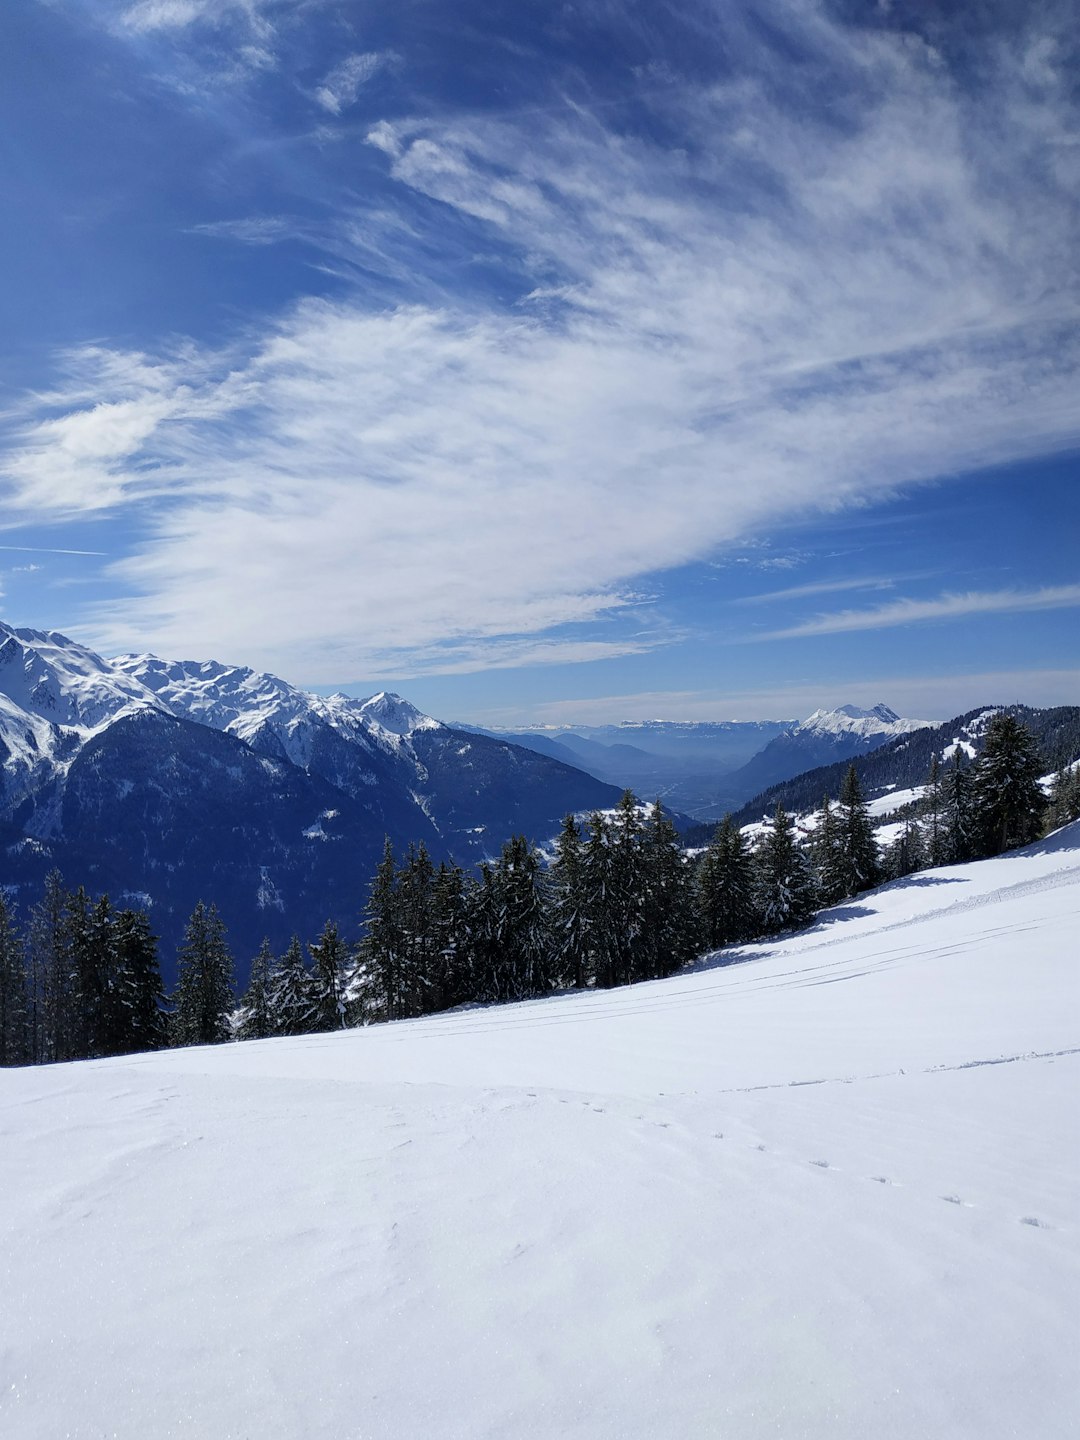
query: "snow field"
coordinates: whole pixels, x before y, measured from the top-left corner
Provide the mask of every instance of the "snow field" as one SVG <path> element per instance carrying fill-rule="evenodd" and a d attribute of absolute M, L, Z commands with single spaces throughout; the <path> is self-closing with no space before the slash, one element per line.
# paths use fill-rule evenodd
<path fill-rule="evenodd" d="M 1080 1421 L 1077 1079 L 1080 1075 L 1080 825 L 1020 855 L 920 874 L 838 908 L 806 934 L 743 948 L 734 963 L 627 989 L 449 1015 L 355 1032 L 0 1073 L 0 1434 L 22 1440 L 64 1437 L 357 1437 L 469 1437 L 852 1437 L 1071 1438 Z"/>

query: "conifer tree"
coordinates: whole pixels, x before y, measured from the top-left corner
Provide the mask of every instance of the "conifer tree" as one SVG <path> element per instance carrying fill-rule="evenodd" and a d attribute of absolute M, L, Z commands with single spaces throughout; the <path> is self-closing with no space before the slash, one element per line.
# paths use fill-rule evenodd
<path fill-rule="evenodd" d="M 485 946 L 486 966 L 480 977 L 481 994 L 484 999 L 501 1000 L 519 999 L 539 993 L 548 985 L 544 969 L 545 941 L 539 858 L 523 836 L 513 836 L 503 847 L 500 857 L 492 871 L 487 901 L 491 909 Z"/>
<path fill-rule="evenodd" d="M 430 1001 L 432 1010 L 444 1009 L 469 999 L 468 978 L 466 973 L 468 942 L 464 871 L 458 866 L 441 862 L 431 889 L 432 927 L 435 944 L 435 958 L 431 981 Z"/>
<path fill-rule="evenodd" d="M 200 900 L 188 923 L 178 955 L 178 982 L 171 1021 L 171 1039 L 176 1046 L 220 1043 L 229 1038 L 229 1013 L 233 1000 L 233 963 L 227 946 L 224 925 L 214 905 L 207 907 Z"/>
<path fill-rule="evenodd" d="M 157 940 L 152 932 L 149 919 L 144 912 L 124 909 L 115 916 L 114 939 L 117 967 L 115 985 L 122 1022 L 117 1024 L 112 1053 L 129 1053 L 155 1050 L 167 1044 L 166 999 L 158 958 Z"/>
<path fill-rule="evenodd" d="M 641 970 L 646 978 L 659 978 L 674 973 L 697 952 L 699 935 L 691 899 L 690 876 L 676 830 L 657 798 L 646 817 L 642 847 L 642 903 Z"/>
<path fill-rule="evenodd" d="M 779 802 L 768 830 L 764 833 L 754 853 L 756 905 L 764 933 L 771 934 L 800 927 L 808 923 L 813 916 L 813 881 L 806 860 L 795 841 L 792 822 Z"/>
<path fill-rule="evenodd" d="M 841 898 L 850 897 L 879 883 L 880 873 L 876 842 L 854 764 L 850 764 L 842 784 L 836 820 L 837 856 L 837 877 Z"/>
<path fill-rule="evenodd" d="M 697 876 L 697 901 L 701 927 L 701 940 L 707 949 L 716 949 L 743 942 L 751 938 L 757 927 L 754 905 L 754 873 L 750 855 L 743 835 L 727 814 L 715 831 L 713 839 L 701 859 Z"/>
<path fill-rule="evenodd" d="M 839 840 L 837 817 L 832 807 L 830 797 L 826 794 L 823 799 L 821 817 L 810 842 L 810 854 L 814 869 L 817 905 L 828 907 L 836 904 L 845 897 L 846 870 Z"/>
<path fill-rule="evenodd" d="M 328 920 L 318 941 L 309 947 L 312 960 L 312 1023 L 315 1030 L 322 1031 L 344 1028 L 346 1011 L 345 986 L 348 961 L 348 950 L 332 920 Z"/>
<path fill-rule="evenodd" d="M 22 945 L 14 925 L 4 892 L 0 888 L 0 1066 L 13 1066 L 27 1064 L 31 1058 L 30 1047 L 27 977 Z"/>
<path fill-rule="evenodd" d="M 644 828 L 637 799 L 632 791 L 625 790 L 617 806 L 610 826 L 611 878 L 610 903 L 613 926 L 613 984 L 629 984 L 647 974 L 646 948 L 644 940 L 645 918 L 645 901 Z"/>
<path fill-rule="evenodd" d="M 237 1038 L 243 1040 L 267 1038 L 274 1033 L 274 1018 L 271 1000 L 271 977 L 275 961 L 269 940 L 265 938 L 251 963 L 249 981 L 240 1002 L 240 1017 L 236 1032 Z"/>
<path fill-rule="evenodd" d="M 382 859 L 374 875 L 364 917 L 366 930 L 361 949 L 361 980 L 355 1003 L 369 1013 L 380 1014 L 387 1020 L 398 1019 L 402 1012 L 403 971 L 405 962 L 406 938 L 400 910 L 396 863 L 391 842 L 387 837 Z"/>
<path fill-rule="evenodd" d="M 923 829 L 923 841 L 926 865 L 935 868 L 947 863 L 949 849 L 944 797 L 938 756 L 934 755 L 931 761 L 923 807 L 925 818 Z"/>
<path fill-rule="evenodd" d="M 1013 847 L 1027 844 L 1038 837 L 1046 802 L 1039 783 L 1041 768 L 1037 747 L 1031 732 L 1013 716 L 1001 713 L 992 717 L 987 727 L 982 750 L 974 767 L 972 789 L 976 842 L 982 854 L 993 855 Z"/>
<path fill-rule="evenodd" d="M 74 1058 L 76 1026 L 70 931 L 67 921 L 67 896 L 60 873 L 54 870 L 46 878 L 41 900 L 31 909 L 27 943 L 29 961 L 32 1059 L 36 1063 L 49 1063 Z"/>
<path fill-rule="evenodd" d="M 269 984 L 272 1033 L 276 1035 L 302 1035 L 310 1032 L 313 1026 L 314 1007 L 311 978 L 299 939 L 294 935 L 285 953 L 272 969 Z"/>
<path fill-rule="evenodd" d="M 962 749 L 958 745 L 953 753 L 951 763 L 946 770 L 942 780 L 942 795 L 945 826 L 945 843 L 946 861 L 950 864 L 964 863 L 974 858 L 976 851 L 970 780 Z"/>
<path fill-rule="evenodd" d="M 1061 761 L 1053 778 L 1045 824 L 1048 832 L 1080 818 L 1080 762 Z"/>
<path fill-rule="evenodd" d="M 890 879 L 899 879 L 916 872 L 924 867 L 926 854 L 920 826 L 914 818 L 909 817 L 906 821 L 903 829 L 886 853 L 884 870 Z"/>
<path fill-rule="evenodd" d="M 589 941 L 588 977 L 599 989 L 616 985 L 620 951 L 618 935 L 619 915 L 615 864 L 609 824 L 602 812 L 597 811 L 590 816 L 583 853 L 583 874 L 585 905 L 584 922 Z"/>
<path fill-rule="evenodd" d="M 404 862 L 396 876 L 394 896 L 394 908 L 400 939 L 400 955 L 397 971 L 397 1016 L 412 1016 L 428 1012 L 432 1007 L 432 1001 L 437 982 L 439 941 L 434 922 L 433 894 L 435 871 L 426 845 L 410 845 Z"/>
<path fill-rule="evenodd" d="M 549 874 L 548 902 L 550 913 L 548 932 L 552 953 L 551 970 L 555 983 L 581 988 L 585 985 L 588 971 L 589 939 L 584 850 L 581 830 L 572 814 L 567 814 L 555 846 L 555 854 Z"/>

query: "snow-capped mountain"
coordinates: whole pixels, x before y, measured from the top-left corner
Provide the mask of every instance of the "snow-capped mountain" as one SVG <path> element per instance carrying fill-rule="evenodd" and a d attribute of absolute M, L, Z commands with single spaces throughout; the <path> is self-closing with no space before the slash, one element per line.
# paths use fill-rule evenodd
<path fill-rule="evenodd" d="M 868 710 L 845 703 L 832 710 L 820 709 L 774 738 L 745 765 L 721 778 L 715 787 L 708 816 L 718 818 L 725 812 L 738 807 L 762 791 L 811 769 L 850 759 L 876 749 L 899 737 L 922 729 L 935 722 L 901 718 L 887 705 L 879 704 Z"/>
<path fill-rule="evenodd" d="M 793 729 L 792 733 L 803 735 L 850 735 L 861 737 L 884 736 L 891 738 L 934 723 L 929 721 L 903 719 L 885 704 L 879 704 L 868 710 L 846 704 L 832 710 L 818 709 Z"/>
<path fill-rule="evenodd" d="M 154 925 L 165 940 L 166 959 L 196 899 L 214 899 L 223 910 L 239 954 L 251 954 L 264 933 L 283 945 L 292 929 L 314 934 L 328 916 L 353 931 L 385 836 L 400 849 L 423 840 L 435 857 L 468 863 L 496 853 L 513 832 L 541 840 L 556 832 L 564 813 L 610 806 L 619 792 L 577 769 L 494 738 L 459 732 L 387 691 L 364 699 L 308 694 L 275 676 L 215 662 L 170 661 L 147 655 L 125 655 L 111 662 L 59 633 L 0 628 L 0 884 L 31 897 L 46 870 L 59 866 L 69 883 L 150 905 Z"/>

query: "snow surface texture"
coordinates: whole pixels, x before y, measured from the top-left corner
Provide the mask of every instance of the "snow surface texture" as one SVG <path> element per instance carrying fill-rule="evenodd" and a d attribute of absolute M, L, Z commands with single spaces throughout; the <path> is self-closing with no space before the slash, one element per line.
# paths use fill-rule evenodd
<path fill-rule="evenodd" d="M 895 1440 L 1075 1437 L 1080 1416 L 1077 1080 L 1080 1076 L 1080 825 L 1024 852 L 975 865 L 924 872 L 834 910 L 813 930 L 658 983 L 336 1034 L 0 1074 L 0 1367 L 0 1434 L 30 1440 L 64 1436 L 476 1440 L 486 1437 L 762 1437 Z"/>

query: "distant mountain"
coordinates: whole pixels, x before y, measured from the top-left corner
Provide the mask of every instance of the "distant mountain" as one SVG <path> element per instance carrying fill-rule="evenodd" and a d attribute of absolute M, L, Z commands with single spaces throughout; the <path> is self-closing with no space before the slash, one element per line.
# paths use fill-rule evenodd
<path fill-rule="evenodd" d="M 896 736 L 870 752 L 813 768 L 767 787 L 739 808 L 733 807 L 733 819 L 741 826 L 755 823 L 772 814 L 778 802 L 791 814 L 807 814 L 819 807 L 825 793 L 835 800 L 849 765 L 854 763 L 866 799 L 872 802 L 895 790 L 907 790 L 925 783 L 933 758 L 946 764 L 959 749 L 969 761 L 979 755 L 990 718 L 1003 711 L 1015 716 L 1032 732 L 1042 752 L 1047 773 L 1065 761 L 1080 756 L 1080 706 L 1040 708 L 1015 705 L 979 707 L 940 724 Z M 706 843 L 714 827 L 710 822 L 686 833 L 684 839 L 690 845 Z"/>
<path fill-rule="evenodd" d="M 648 798 L 659 796 L 668 806 L 702 820 L 716 819 L 773 783 L 816 766 L 863 753 L 932 722 L 903 719 L 881 703 L 868 711 L 848 704 L 833 710 L 818 710 L 802 722 L 627 722 L 618 726 L 559 728 L 520 732 L 506 737 L 548 753 L 571 754 L 582 768 L 607 781 L 627 787 Z"/>
<path fill-rule="evenodd" d="M 0 883 L 21 900 L 32 900 L 46 871 L 57 866 L 68 881 L 146 907 L 163 941 L 166 966 L 188 915 L 199 897 L 219 903 L 241 963 L 266 935 L 281 946 L 294 928 L 308 938 L 330 917 L 353 934 L 385 836 L 399 849 L 423 840 L 434 856 L 468 864 L 496 853 L 513 832 L 541 842 L 554 835 L 564 815 L 615 804 L 620 791 L 567 764 L 494 737 L 465 733 L 423 714 L 402 697 L 385 692 L 365 699 L 313 696 L 271 675 L 212 662 L 172 662 L 144 654 L 106 660 L 59 633 L 0 626 Z"/>
<path fill-rule="evenodd" d="M 467 728 L 514 742 L 577 765 L 601 780 L 632 790 L 645 799 L 659 798 L 674 811 L 694 816 L 710 812 L 711 797 L 720 778 L 744 764 L 773 738 L 789 728 L 794 722 L 768 720 L 747 722 L 727 721 L 693 722 L 659 721 L 626 722 L 602 726 L 548 726 L 510 730 Z"/>
<path fill-rule="evenodd" d="M 832 710 L 817 710 L 801 723 L 777 736 L 744 766 L 724 777 L 712 796 L 707 818 L 716 818 L 770 787 L 808 770 L 848 760 L 876 749 L 900 737 L 933 725 L 928 721 L 903 719 L 886 705 L 879 704 L 868 710 L 847 704 Z"/>

